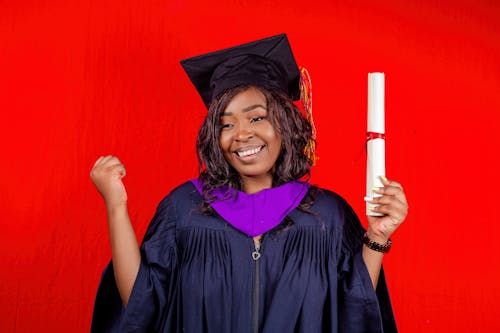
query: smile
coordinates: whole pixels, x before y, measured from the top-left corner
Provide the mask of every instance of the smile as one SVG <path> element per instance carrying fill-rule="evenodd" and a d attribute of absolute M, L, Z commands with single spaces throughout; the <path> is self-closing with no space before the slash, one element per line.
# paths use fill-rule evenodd
<path fill-rule="evenodd" d="M 244 149 L 234 152 L 240 157 L 246 157 L 252 155 L 254 155 L 261 151 L 264 146 L 259 146 L 259 147 L 248 149 Z"/>

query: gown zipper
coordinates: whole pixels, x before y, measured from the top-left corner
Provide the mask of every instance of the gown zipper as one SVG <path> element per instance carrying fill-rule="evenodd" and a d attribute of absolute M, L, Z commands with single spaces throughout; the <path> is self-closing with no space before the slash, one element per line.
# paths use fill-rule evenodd
<path fill-rule="evenodd" d="M 261 242 L 257 243 L 254 242 L 255 249 L 252 253 L 252 258 L 255 262 L 254 288 L 253 289 L 253 332 L 258 333 L 259 327 L 259 320 L 258 322 L 259 316 L 259 276 L 260 262 L 259 260 L 261 256 Z"/>

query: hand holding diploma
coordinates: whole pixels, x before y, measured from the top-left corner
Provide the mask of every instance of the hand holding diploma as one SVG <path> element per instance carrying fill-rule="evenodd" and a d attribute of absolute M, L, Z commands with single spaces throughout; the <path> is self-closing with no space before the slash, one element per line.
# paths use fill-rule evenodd
<path fill-rule="evenodd" d="M 367 234 L 368 238 L 381 244 L 385 244 L 391 235 L 406 218 L 408 211 L 408 205 L 406 197 L 401 184 L 396 181 L 388 179 L 384 177 L 380 177 L 383 186 L 374 188 L 374 192 L 380 195 L 367 202 L 370 211 L 378 213 L 382 216 L 367 216 L 368 222 L 368 227 Z"/>
<path fill-rule="evenodd" d="M 393 180 L 389 180 L 384 177 L 379 177 L 383 186 L 372 189 L 378 196 L 367 202 L 370 211 L 380 214 L 382 216 L 367 216 L 368 222 L 368 226 L 366 236 L 369 240 L 373 241 L 379 244 L 386 244 L 392 234 L 401 224 L 405 220 L 408 210 L 407 200 L 401 185 L 397 182 Z M 374 288 L 376 290 L 384 254 L 364 246 L 363 249 L 363 258 L 370 276 Z"/>
<path fill-rule="evenodd" d="M 368 238 L 378 243 L 385 244 L 390 236 L 403 221 L 406 217 L 408 209 L 407 200 L 401 185 L 397 182 L 392 180 L 388 180 L 385 176 L 385 77 L 384 73 L 368 73 L 368 111 L 367 134 L 367 163 L 366 204 L 366 212 L 368 219 L 368 227 L 367 234 Z"/>

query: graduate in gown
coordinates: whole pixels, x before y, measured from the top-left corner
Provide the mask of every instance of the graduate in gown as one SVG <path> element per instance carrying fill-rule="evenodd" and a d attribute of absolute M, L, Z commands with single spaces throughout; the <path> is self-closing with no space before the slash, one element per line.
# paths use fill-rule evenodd
<path fill-rule="evenodd" d="M 249 332 L 397 332 L 381 262 L 391 245 L 389 237 L 406 218 L 407 202 L 399 182 L 382 178 L 384 186 L 373 190 L 382 196 L 373 200 L 373 209 L 385 215 L 380 217 L 368 217 L 368 227 L 365 231 L 349 204 L 336 193 L 309 184 L 308 178 L 314 159 L 314 141 L 312 124 L 292 102 L 300 98 L 300 74 L 285 34 L 188 59 L 180 62 L 208 107 L 208 114 L 198 134 L 197 149 L 201 170 L 199 177 L 181 184 L 162 200 L 139 248 L 129 220 L 126 206 L 127 196 L 122 181 L 126 170 L 116 156 L 99 157 L 90 175 L 106 204 L 112 251 L 112 261 L 104 271 L 97 294 L 92 321 L 92 332 Z"/>

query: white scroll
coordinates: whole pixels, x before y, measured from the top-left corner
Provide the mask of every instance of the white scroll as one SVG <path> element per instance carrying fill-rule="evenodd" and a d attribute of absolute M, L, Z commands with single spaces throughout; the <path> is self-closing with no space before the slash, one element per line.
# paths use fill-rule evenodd
<path fill-rule="evenodd" d="M 366 194 L 365 201 L 369 201 L 380 195 L 373 191 L 372 187 L 383 187 L 380 176 L 385 176 L 385 137 L 384 114 L 385 109 L 384 100 L 385 89 L 384 84 L 385 77 L 383 73 L 368 73 L 368 115 L 367 138 L 367 163 Z M 383 214 L 372 211 L 368 208 L 375 205 L 366 202 L 366 215 L 371 216 L 382 216 Z"/>

